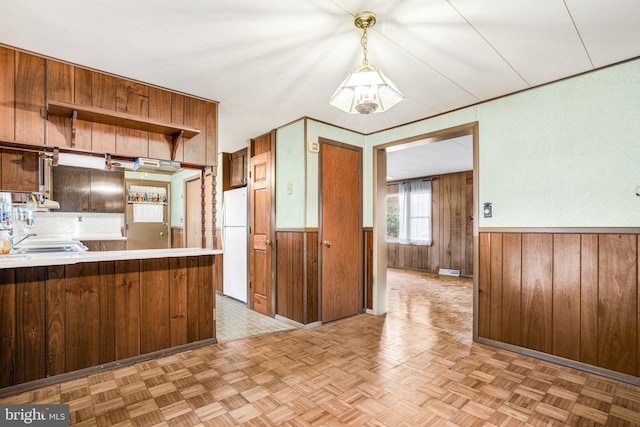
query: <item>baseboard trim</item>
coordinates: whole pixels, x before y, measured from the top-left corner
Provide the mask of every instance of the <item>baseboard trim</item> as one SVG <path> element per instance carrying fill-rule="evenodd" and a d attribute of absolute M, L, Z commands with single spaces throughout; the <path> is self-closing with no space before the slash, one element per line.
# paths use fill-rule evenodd
<path fill-rule="evenodd" d="M 322 322 L 318 321 L 307 324 L 303 324 L 277 314 L 276 313 L 275 318 L 275 319 L 283 322 L 293 326 L 299 329 L 305 330 L 309 330 L 318 327 L 322 325 Z"/>

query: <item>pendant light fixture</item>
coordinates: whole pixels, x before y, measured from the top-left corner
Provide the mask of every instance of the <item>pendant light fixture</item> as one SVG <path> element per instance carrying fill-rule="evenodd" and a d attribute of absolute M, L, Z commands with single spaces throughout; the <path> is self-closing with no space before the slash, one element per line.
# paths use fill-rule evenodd
<path fill-rule="evenodd" d="M 363 12 L 356 15 L 354 19 L 355 26 L 363 30 L 361 41 L 363 52 L 362 64 L 354 69 L 340 85 L 329 101 L 330 104 L 350 114 L 366 114 L 384 112 L 405 98 L 392 82 L 378 68 L 368 63 L 367 52 L 367 29 L 373 27 L 376 22 L 376 15 L 372 12 Z"/>

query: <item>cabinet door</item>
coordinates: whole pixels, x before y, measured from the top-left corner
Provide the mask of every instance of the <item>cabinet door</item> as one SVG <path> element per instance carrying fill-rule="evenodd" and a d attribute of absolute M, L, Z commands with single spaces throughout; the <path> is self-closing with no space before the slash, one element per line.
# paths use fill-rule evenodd
<path fill-rule="evenodd" d="M 124 213 L 124 175 L 123 171 L 111 171 L 91 170 L 91 175 L 90 192 L 91 196 L 90 201 L 90 212 L 115 213 Z"/>
<path fill-rule="evenodd" d="M 247 182 L 246 176 L 247 174 L 245 162 L 246 162 L 246 155 L 247 149 L 231 154 L 230 165 L 230 185 L 233 187 L 244 186 Z"/>
<path fill-rule="evenodd" d="M 58 166 L 52 168 L 53 180 L 53 199 L 57 201 L 60 205 L 59 212 L 85 212 L 89 211 L 91 170 L 89 169 L 66 166 Z"/>
<path fill-rule="evenodd" d="M 1 155 L 1 187 L 3 190 L 19 192 L 39 192 L 38 167 L 38 162 L 37 153 L 12 150 L 2 150 Z"/>

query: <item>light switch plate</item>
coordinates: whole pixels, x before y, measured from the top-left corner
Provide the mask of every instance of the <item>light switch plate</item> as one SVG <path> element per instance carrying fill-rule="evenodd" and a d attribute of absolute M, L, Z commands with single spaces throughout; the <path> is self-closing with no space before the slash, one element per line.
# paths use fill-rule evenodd
<path fill-rule="evenodd" d="M 314 153 L 318 153 L 319 151 L 319 142 L 310 140 L 309 142 L 308 140 L 308 151 Z"/>

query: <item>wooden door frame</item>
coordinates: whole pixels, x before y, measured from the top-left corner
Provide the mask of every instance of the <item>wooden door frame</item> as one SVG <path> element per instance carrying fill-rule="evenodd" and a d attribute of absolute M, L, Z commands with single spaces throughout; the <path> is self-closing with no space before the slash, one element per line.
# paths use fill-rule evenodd
<path fill-rule="evenodd" d="M 373 226 L 374 239 L 373 258 L 372 262 L 374 266 L 373 291 L 374 295 L 373 308 L 373 314 L 384 314 L 387 310 L 385 298 L 383 306 L 377 307 L 376 296 L 387 292 L 386 271 L 387 262 L 386 239 L 386 210 L 379 212 L 386 205 L 379 203 L 382 195 L 386 195 L 386 157 L 385 148 L 405 144 L 429 138 L 436 142 L 464 135 L 472 135 L 473 141 L 473 206 L 472 210 L 474 219 L 473 228 L 473 340 L 477 342 L 478 334 L 478 308 L 479 276 L 479 229 L 478 225 L 480 216 L 478 199 L 479 195 L 479 122 L 476 121 L 456 126 L 385 143 L 373 147 L 373 169 L 374 173 L 373 188 L 374 199 L 373 208 L 374 228 Z"/>
<path fill-rule="evenodd" d="M 322 209 L 323 205 L 323 182 L 322 178 L 323 156 L 323 145 L 332 145 L 337 147 L 358 152 L 359 165 L 358 202 L 359 213 L 358 228 L 359 228 L 358 237 L 358 313 L 364 313 L 366 309 L 364 295 L 364 255 L 363 250 L 364 240 L 363 236 L 364 232 L 363 225 L 363 149 L 364 148 L 320 137 L 318 139 L 320 147 L 318 159 L 318 260 L 318 310 L 320 322 L 322 322 L 322 257 L 323 225 Z"/>
<path fill-rule="evenodd" d="M 187 184 L 192 181 L 196 181 L 196 180 L 200 182 L 200 198 L 202 199 L 204 195 L 203 176 L 203 171 L 199 175 L 195 175 L 187 177 L 183 179 L 183 211 L 184 213 L 183 218 L 184 224 L 183 222 L 182 248 L 186 247 L 187 241 L 187 222 L 186 218 L 187 214 Z M 205 213 L 203 210 L 204 204 L 204 200 L 201 200 L 200 207 L 200 236 L 201 242 L 200 247 L 202 248 L 207 246 L 202 242 L 205 236 L 202 233 L 202 225 L 204 221 L 204 217 Z"/>

